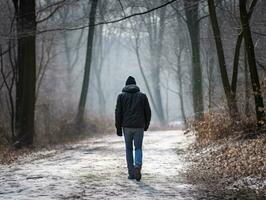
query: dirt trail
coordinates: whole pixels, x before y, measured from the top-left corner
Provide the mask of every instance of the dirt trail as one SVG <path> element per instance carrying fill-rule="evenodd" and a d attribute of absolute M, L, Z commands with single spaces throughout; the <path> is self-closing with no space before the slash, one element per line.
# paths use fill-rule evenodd
<path fill-rule="evenodd" d="M 65 150 L 60 153 L 56 153 L 50 156 L 45 156 L 40 159 L 26 159 L 8 166 L 0 166 L 1 175 L 0 180 L 0 199 L 17 200 L 75 199 L 168 199 L 176 199 L 180 200 L 185 199 L 192 199 L 195 193 L 193 187 L 187 184 L 180 174 L 186 167 L 183 155 L 187 147 L 194 139 L 183 135 L 182 131 L 159 131 L 157 132 L 146 132 L 144 140 L 144 152 L 143 179 L 139 182 L 127 179 L 124 147 L 123 138 L 114 136 L 105 136 L 101 138 L 92 138 L 79 144 Z"/>

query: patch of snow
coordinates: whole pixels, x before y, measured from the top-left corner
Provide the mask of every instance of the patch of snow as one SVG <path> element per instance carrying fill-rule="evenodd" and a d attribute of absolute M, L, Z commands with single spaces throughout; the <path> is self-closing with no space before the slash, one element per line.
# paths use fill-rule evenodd
<path fill-rule="evenodd" d="M 232 184 L 229 188 L 229 189 L 244 188 L 249 188 L 255 190 L 264 190 L 262 189 L 266 190 L 266 180 L 261 179 L 252 177 L 247 177 L 243 178 L 239 180 L 238 180 Z"/>
<path fill-rule="evenodd" d="M 121 199 L 143 199 L 147 200 L 160 199 L 170 199 L 187 200 L 194 199 L 195 190 L 193 186 L 188 184 L 180 174 L 185 170 L 187 165 L 183 159 L 183 155 L 187 148 L 193 141 L 193 136 L 184 135 L 182 131 L 158 131 L 154 132 L 146 132 L 144 137 L 142 178 L 141 182 L 132 181 L 127 179 L 127 171 L 125 157 L 124 139 L 115 135 L 89 139 L 62 151 L 50 151 L 38 152 L 26 158 L 24 158 L 10 165 L 4 165 L 0 166 L 1 173 L 0 180 L 0 199 L 15 200 L 33 200 L 70 199 L 112 199 L 116 200 Z"/>

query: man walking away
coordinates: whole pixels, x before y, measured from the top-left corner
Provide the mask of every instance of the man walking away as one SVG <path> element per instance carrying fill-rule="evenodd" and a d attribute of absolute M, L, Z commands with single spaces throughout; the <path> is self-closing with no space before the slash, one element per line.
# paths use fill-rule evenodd
<path fill-rule="evenodd" d="M 141 178 L 142 156 L 142 146 L 144 131 L 147 131 L 150 123 L 151 116 L 151 112 L 148 100 L 146 94 L 142 93 L 136 83 L 135 79 L 130 75 L 126 81 L 126 85 L 123 89 L 121 94 L 118 95 L 116 107 L 115 112 L 115 124 L 117 131 L 117 136 L 122 136 L 122 128 L 124 135 L 126 150 L 126 156 L 128 172 L 128 179 L 135 179 L 139 182 Z M 135 164 L 133 157 L 133 142 L 135 149 Z"/>

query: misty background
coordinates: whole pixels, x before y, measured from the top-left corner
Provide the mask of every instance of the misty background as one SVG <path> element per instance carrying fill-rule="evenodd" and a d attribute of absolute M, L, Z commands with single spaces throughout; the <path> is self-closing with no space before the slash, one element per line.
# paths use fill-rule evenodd
<path fill-rule="evenodd" d="M 250 19 L 251 41 L 241 36 L 239 47 L 237 38 L 242 35 L 243 23 L 241 5 L 235 0 L 200 1 L 196 0 L 158 0 L 152 1 L 134 0 L 58 0 L 22 2 L 7 0 L 0 3 L 0 31 L 1 63 L 0 124 L 6 138 L 22 138 L 26 135 L 57 135 L 64 135 L 64 131 L 76 132 L 70 125 L 87 118 L 81 127 L 96 120 L 99 127 L 104 126 L 113 129 L 114 112 L 117 96 L 123 89 L 127 76 L 134 76 L 143 93 L 147 93 L 152 109 L 152 126 L 161 126 L 182 123 L 187 127 L 187 121 L 194 119 L 202 120 L 205 114 L 225 111 L 235 120 L 235 115 L 253 117 L 260 122 L 264 115 L 264 82 L 266 60 L 264 54 L 266 45 L 265 36 L 265 1 L 244 1 Z M 217 46 L 217 38 L 221 39 L 222 47 Z M 87 130 L 92 132 L 97 129 L 88 126 Z M 249 54 L 248 48 L 254 50 L 255 55 Z M 213 31 L 216 24 L 221 32 Z M 224 54 L 224 65 L 222 61 L 221 48 Z M 86 92 L 85 79 L 88 83 L 88 92 Z M 215 25 L 215 16 L 218 20 Z"/>

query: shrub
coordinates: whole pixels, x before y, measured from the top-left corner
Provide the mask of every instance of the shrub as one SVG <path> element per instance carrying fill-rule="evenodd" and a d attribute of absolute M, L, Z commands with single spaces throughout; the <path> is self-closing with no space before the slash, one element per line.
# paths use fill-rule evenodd
<path fill-rule="evenodd" d="M 192 128 L 195 132 L 197 142 L 201 143 L 205 143 L 209 141 L 215 140 L 222 139 L 229 136 L 237 136 L 241 135 L 244 136 L 248 136 L 252 134 L 258 134 L 256 133 L 265 131 L 265 127 L 261 127 L 260 131 L 257 126 L 256 118 L 252 117 L 242 116 L 237 119 L 232 120 L 228 114 L 225 110 L 220 110 L 219 112 L 215 112 L 205 113 L 204 115 L 204 119 L 205 120 L 196 122 L 194 121 L 190 122 L 191 129 Z"/>

